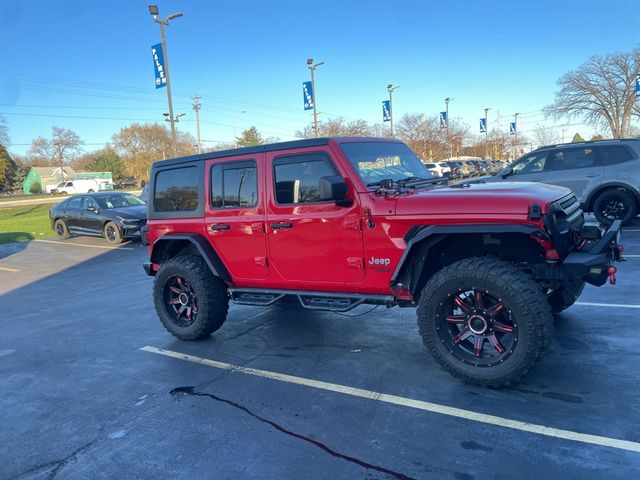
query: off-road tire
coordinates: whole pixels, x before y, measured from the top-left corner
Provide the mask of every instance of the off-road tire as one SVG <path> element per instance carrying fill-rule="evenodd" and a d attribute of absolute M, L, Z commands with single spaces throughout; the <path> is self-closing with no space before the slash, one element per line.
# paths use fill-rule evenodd
<path fill-rule="evenodd" d="M 182 340 L 197 340 L 207 337 L 222 326 L 227 317 L 229 301 L 226 283 L 213 275 L 205 262 L 200 256 L 191 255 L 175 257 L 163 263 L 155 277 L 153 291 L 155 309 L 162 323 L 169 333 Z M 192 323 L 186 326 L 179 325 L 169 308 L 171 308 L 165 301 L 165 290 L 169 281 L 177 277 L 181 277 L 188 283 L 194 294 L 197 304 L 197 312 Z"/>
<path fill-rule="evenodd" d="M 577 278 L 571 278 L 566 280 L 564 284 L 558 289 L 554 290 L 547 294 L 547 299 L 551 309 L 552 313 L 556 314 L 560 313 L 573 305 L 577 300 L 581 294 L 585 286 L 585 282 Z"/>
<path fill-rule="evenodd" d="M 516 382 L 532 369 L 541 354 L 550 343 L 553 332 L 553 317 L 545 295 L 532 277 L 512 264 L 492 257 L 462 259 L 438 271 L 427 283 L 422 292 L 417 312 L 419 332 L 425 345 L 433 357 L 446 371 L 466 382 L 478 385 L 497 388 L 507 386 Z M 508 315 L 513 321 L 512 349 L 505 351 L 506 359 L 487 366 L 477 366 L 461 359 L 452 352 L 459 347 L 451 340 L 447 346 L 439 326 L 442 322 L 439 313 L 451 296 L 469 290 L 474 290 L 499 298 L 504 307 L 503 315 Z"/>
<path fill-rule="evenodd" d="M 611 224 L 613 220 L 617 219 L 621 220 L 624 225 L 629 222 L 638 214 L 638 207 L 635 198 L 628 192 L 624 190 L 611 189 L 603 192 L 598 195 L 593 204 L 593 212 L 597 220 L 602 224 L 607 226 Z M 608 207 L 620 208 L 620 214 L 613 219 L 605 217 L 605 213 Z"/>
<path fill-rule="evenodd" d="M 54 230 L 58 239 L 69 239 L 71 235 L 70 234 L 69 230 L 64 220 L 60 219 L 57 219 L 54 223 Z"/>
<path fill-rule="evenodd" d="M 117 225 L 113 222 L 107 222 L 104 227 L 103 232 L 104 237 L 108 243 L 116 245 L 122 243 L 123 240 L 122 235 Z"/>

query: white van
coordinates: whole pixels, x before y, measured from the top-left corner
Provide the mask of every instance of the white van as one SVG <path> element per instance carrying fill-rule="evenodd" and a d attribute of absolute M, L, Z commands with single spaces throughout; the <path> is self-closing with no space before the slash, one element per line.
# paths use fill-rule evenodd
<path fill-rule="evenodd" d="M 99 181 L 95 179 L 74 179 L 76 180 L 62 181 L 49 192 L 53 194 L 68 194 L 91 193 L 101 190 Z"/>

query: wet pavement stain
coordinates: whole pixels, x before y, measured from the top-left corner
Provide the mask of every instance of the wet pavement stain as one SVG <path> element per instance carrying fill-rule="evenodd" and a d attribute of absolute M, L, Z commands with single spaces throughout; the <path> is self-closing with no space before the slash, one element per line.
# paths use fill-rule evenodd
<path fill-rule="evenodd" d="M 471 440 L 472 441 L 464 441 L 460 442 L 461 447 L 466 450 L 480 451 L 489 453 L 494 451 L 491 447 L 481 444 L 475 441 Z"/>
<path fill-rule="evenodd" d="M 584 401 L 582 397 L 576 395 L 566 394 L 554 392 L 546 392 L 542 393 L 542 397 L 550 398 L 570 403 L 583 403 Z"/>

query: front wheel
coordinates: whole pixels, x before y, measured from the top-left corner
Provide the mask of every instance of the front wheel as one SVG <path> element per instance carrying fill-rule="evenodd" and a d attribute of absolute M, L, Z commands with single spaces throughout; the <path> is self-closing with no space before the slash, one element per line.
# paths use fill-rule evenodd
<path fill-rule="evenodd" d="M 117 244 L 122 243 L 123 239 L 119 229 L 114 222 L 107 222 L 104 228 L 104 236 L 107 241 L 111 244 Z"/>
<path fill-rule="evenodd" d="M 418 310 L 418 325 L 423 342 L 433 357 L 445 370 L 464 381 L 482 386 L 501 387 L 515 383 L 531 369 L 551 339 L 553 327 L 553 317 L 545 296 L 540 288 L 530 276 L 510 263 L 492 257 L 465 259 L 454 263 L 437 272 L 428 282 L 421 295 Z"/>
<path fill-rule="evenodd" d="M 198 256 L 180 256 L 173 258 L 162 264 L 155 278 L 153 291 L 155 308 L 164 327 L 173 335 L 182 340 L 196 340 L 204 338 L 220 328 L 226 319 L 229 301 L 226 284 L 212 274 L 204 260 Z"/>

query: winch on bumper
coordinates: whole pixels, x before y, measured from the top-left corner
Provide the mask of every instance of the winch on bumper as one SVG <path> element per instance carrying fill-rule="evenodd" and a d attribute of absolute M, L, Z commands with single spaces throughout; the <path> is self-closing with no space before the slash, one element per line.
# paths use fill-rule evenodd
<path fill-rule="evenodd" d="M 619 246 L 621 221 L 617 219 L 601 237 L 598 227 L 583 227 L 582 235 L 585 240 L 580 250 L 569 253 L 562 263 L 565 268 L 579 279 L 596 286 L 602 286 L 609 278 L 611 285 L 616 283 L 616 269 L 613 265 L 613 261 L 622 261 L 623 246 Z"/>

